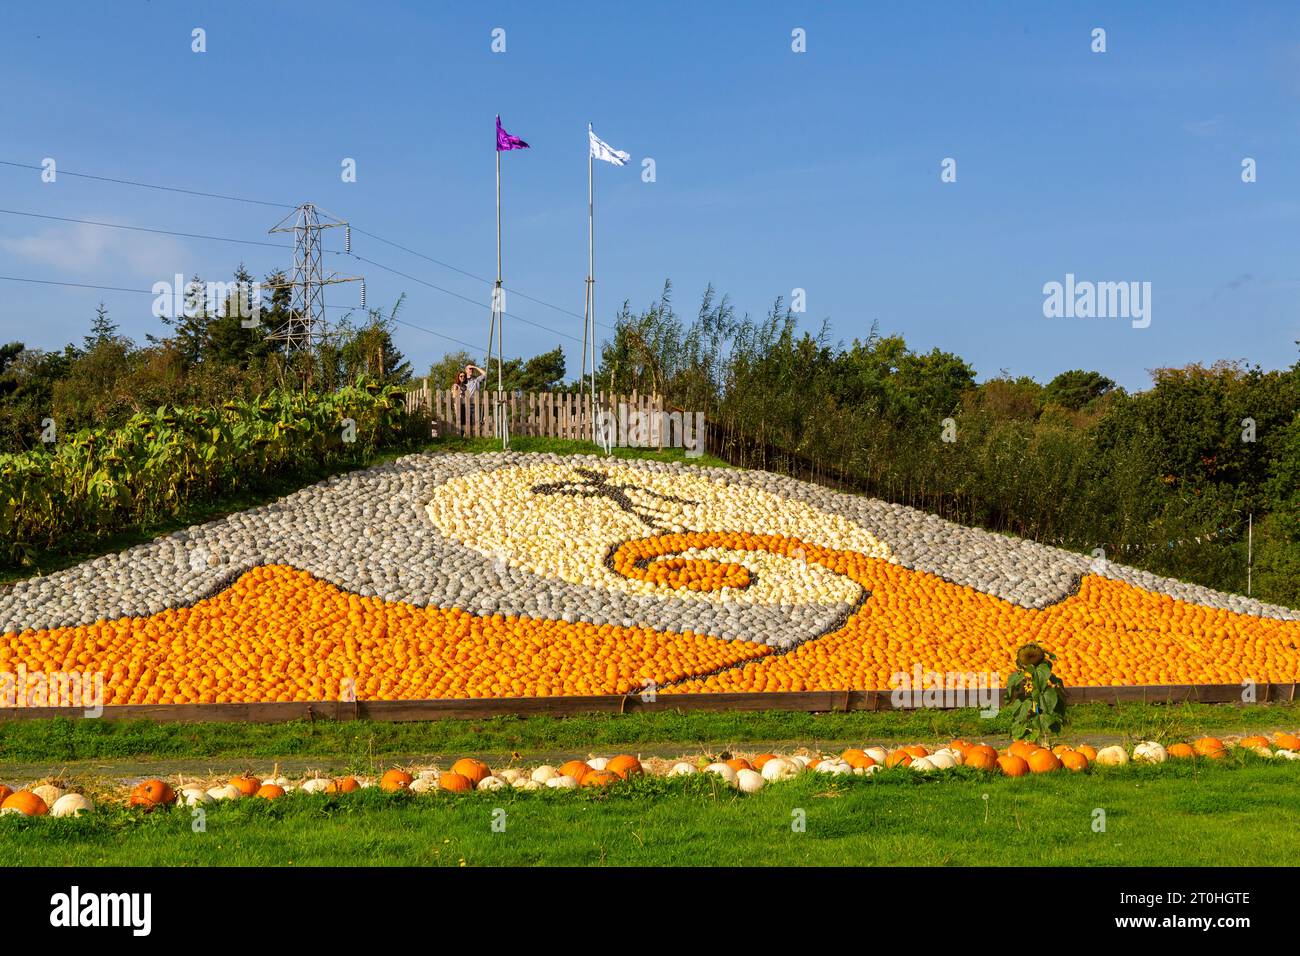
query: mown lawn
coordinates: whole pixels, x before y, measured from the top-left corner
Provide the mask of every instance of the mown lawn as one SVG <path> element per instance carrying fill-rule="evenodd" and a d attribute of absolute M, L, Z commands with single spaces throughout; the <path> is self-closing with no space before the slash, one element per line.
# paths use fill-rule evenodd
<path fill-rule="evenodd" d="M 274 803 L 251 799 L 208 806 L 197 833 L 193 811 L 183 808 L 152 813 L 105 807 L 79 819 L 0 817 L 0 865 L 216 865 L 249 866 L 336 865 L 727 865 L 1294 865 L 1300 857 L 1300 766 L 1239 754 L 1222 764 L 1205 761 L 1006 779 L 963 768 L 924 776 L 905 770 L 883 771 L 870 778 L 831 778 L 811 773 L 746 796 L 710 777 L 637 779 L 608 791 L 387 794 L 374 789 L 337 797 L 296 793 Z M 805 832 L 793 832 L 792 823 L 802 815 Z M 1104 833 L 1094 829 L 1104 811 Z"/>
<path fill-rule="evenodd" d="M 677 745 L 683 752 L 714 751 L 747 745 L 788 743 L 829 750 L 872 743 L 946 742 L 954 736 L 1005 744 L 1010 736 L 1006 714 L 987 720 L 974 710 L 926 710 L 813 714 L 778 711 L 702 713 L 661 712 L 560 717 L 507 717 L 403 723 L 300 721 L 272 724 L 220 723 L 164 723 L 91 719 L 22 720 L 0 722 L 0 765 L 45 763 L 54 768 L 81 760 L 233 758 L 264 761 L 280 757 L 318 758 L 361 771 L 390 756 L 425 755 L 482 756 L 566 752 L 576 755 L 653 746 L 659 752 Z M 1083 704 L 1071 708 L 1062 741 L 1139 740 L 1180 741 L 1201 735 L 1300 730 L 1300 705 L 1232 705 Z"/>

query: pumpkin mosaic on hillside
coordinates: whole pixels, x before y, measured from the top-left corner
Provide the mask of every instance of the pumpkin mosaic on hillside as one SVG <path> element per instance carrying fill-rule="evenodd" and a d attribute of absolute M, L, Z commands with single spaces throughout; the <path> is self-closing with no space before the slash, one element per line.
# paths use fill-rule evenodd
<path fill-rule="evenodd" d="M 521 697 L 629 693 L 652 682 L 662 693 L 885 689 L 898 671 L 1008 672 L 1018 647 L 1033 641 L 1056 653 L 1055 672 L 1069 685 L 1213 684 L 1293 680 L 1300 669 L 1300 612 L 1211 591 L 1060 550 L 946 523 L 923 513 L 763 473 L 598 458 L 505 454 L 416 456 L 314 485 L 271 504 L 18 585 L 0 597 L 0 671 L 103 672 L 106 704 Z"/>

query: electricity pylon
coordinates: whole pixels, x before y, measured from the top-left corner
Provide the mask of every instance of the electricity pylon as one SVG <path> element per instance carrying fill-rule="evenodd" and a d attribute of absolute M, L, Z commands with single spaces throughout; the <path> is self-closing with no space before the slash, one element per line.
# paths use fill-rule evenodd
<path fill-rule="evenodd" d="M 286 342 L 286 352 L 293 353 L 312 350 L 316 341 L 324 336 L 326 329 L 323 288 L 327 285 L 356 281 L 362 282 L 362 306 L 365 298 L 364 278 L 357 276 L 340 276 L 335 273 L 325 274 L 322 261 L 321 234 L 322 229 L 341 227 L 345 228 L 345 252 L 350 252 L 351 236 L 350 225 L 310 203 L 304 203 L 267 232 L 292 232 L 295 237 L 293 274 L 289 282 L 271 285 L 270 289 L 289 288 L 293 289 L 289 319 L 268 338 Z"/>

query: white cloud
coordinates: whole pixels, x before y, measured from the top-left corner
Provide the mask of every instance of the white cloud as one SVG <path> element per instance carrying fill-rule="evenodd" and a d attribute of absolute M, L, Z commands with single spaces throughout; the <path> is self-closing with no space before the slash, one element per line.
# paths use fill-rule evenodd
<path fill-rule="evenodd" d="M 117 272 L 125 277 L 169 280 L 176 272 L 185 273 L 191 258 L 183 244 L 172 237 L 79 224 L 42 229 L 38 234 L 23 237 L 0 239 L 0 247 L 13 256 L 83 277 L 93 273 L 101 278 L 105 272 Z"/>

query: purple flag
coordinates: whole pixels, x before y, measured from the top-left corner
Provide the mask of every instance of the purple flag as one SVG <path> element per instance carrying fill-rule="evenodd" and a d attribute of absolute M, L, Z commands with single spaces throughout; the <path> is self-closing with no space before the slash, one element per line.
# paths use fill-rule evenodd
<path fill-rule="evenodd" d="M 529 144 L 517 137 L 505 131 L 501 124 L 499 114 L 496 118 L 496 150 L 501 151 L 525 148 L 529 148 Z"/>

